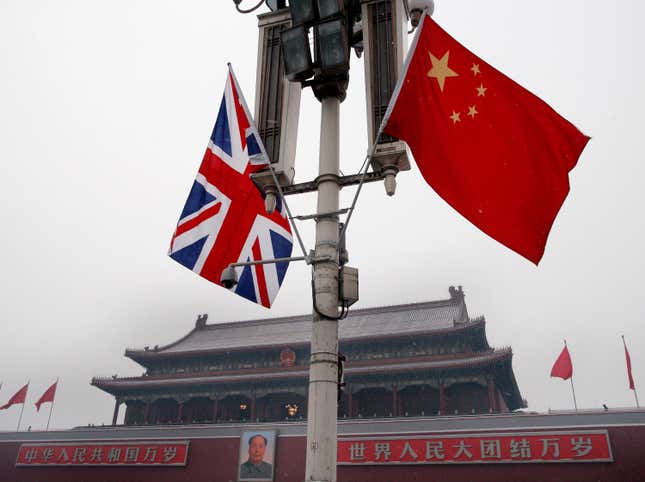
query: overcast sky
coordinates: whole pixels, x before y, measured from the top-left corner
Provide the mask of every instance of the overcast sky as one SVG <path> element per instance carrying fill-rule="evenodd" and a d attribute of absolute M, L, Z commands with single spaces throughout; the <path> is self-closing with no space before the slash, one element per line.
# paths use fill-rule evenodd
<path fill-rule="evenodd" d="M 3 0 L 0 4 L 0 280 L 0 404 L 30 379 L 31 383 L 21 427 L 45 428 L 49 406 L 36 413 L 33 403 L 57 377 L 61 377 L 51 427 L 110 423 L 115 399 L 89 384 L 93 375 L 137 376 L 144 370 L 123 356 L 124 348 L 171 343 L 192 329 L 198 313 L 208 313 L 210 323 L 310 313 L 310 270 L 303 264 L 292 264 L 272 310 L 263 309 L 196 276 L 167 257 L 168 244 L 206 146 L 222 97 L 228 60 L 232 62 L 249 105 L 254 103 L 257 33 L 257 17 L 237 14 L 231 1 L 103 0 Z M 515 378 L 532 411 L 573 408 L 570 383 L 548 376 L 566 338 L 573 358 L 576 395 L 580 408 L 634 406 L 633 393 L 628 389 L 621 335 L 629 342 L 636 384 L 645 386 L 644 223 L 643 217 L 645 81 L 643 56 L 645 5 L 638 1 L 603 2 L 592 0 L 521 2 L 510 0 L 437 0 L 434 19 L 469 49 L 541 97 L 592 138 L 571 175 L 571 192 L 553 227 L 539 268 L 492 240 L 457 214 L 424 183 L 416 167 L 399 175 L 397 195 L 388 199 L 381 183 L 366 185 L 348 232 L 349 263 L 360 270 L 360 308 L 448 298 L 449 285 L 463 285 L 470 316 L 486 315 L 488 342 L 495 347 L 513 346 Z M 362 61 L 353 58 L 349 93 L 341 108 L 341 168 L 346 175 L 358 171 L 367 147 Z M 309 90 L 303 92 L 295 180 L 311 180 L 317 172 L 320 106 Z M 314 194 L 290 199 L 294 214 L 312 214 L 315 208 Z M 16 430 L 20 406 L 0 412 L 0 429 Z M 313 247 L 313 223 L 300 223 L 308 249 Z M 342 206 L 349 206 L 353 190 L 343 193 Z"/>

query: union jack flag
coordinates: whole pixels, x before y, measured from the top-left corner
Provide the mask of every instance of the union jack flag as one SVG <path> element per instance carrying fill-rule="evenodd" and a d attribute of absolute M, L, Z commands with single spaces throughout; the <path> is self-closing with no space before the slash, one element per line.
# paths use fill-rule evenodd
<path fill-rule="evenodd" d="M 225 92 L 207 149 L 172 238 L 169 253 L 170 257 L 206 279 L 221 286 L 220 277 L 224 269 L 231 263 L 290 257 L 293 245 L 290 227 L 281 202 L 270 216 L 266 213 L 263 197 L 250 178 L 251 174 L 260 171 L 268 165 L 269 160 L 230 65 Z M 270 307 L 286 274 L 288 262 L 270 264 L 235 267 L 239 283 L 230 290 L 262 306 Z"/>

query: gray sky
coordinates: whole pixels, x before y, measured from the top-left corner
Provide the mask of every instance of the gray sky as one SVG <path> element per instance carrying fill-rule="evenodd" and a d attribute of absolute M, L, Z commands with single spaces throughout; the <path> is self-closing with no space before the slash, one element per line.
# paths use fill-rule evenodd
<path fill-rule="evenodd" d="M 88 384 L 93 375 L 139 376 L 143 369 L 123 356 L 124 348 L 170 343 L 191 330 L 198 313 L 209 313 L 209 322 L 251 319 L 311 312 L 309 272 L 304 264 L 292 264 L 272 310 L 262 309 L 200 278 L 166 257 L 169 240 L 207 144 L 223 92 L 227 60 L 232 62 L 249 105 L 253 105 L 257 40 L 257 18 L 236 13 L 232 1 L 100 0 L 5 0 L 0 3 L 0 216 L 4 234 L 0 237 L 0 382 L 0 404 L 31 379 L 22 427 L 45 428 L 49 406 L 36 413 L 33 403 L 58 376 L 61 380 L 51 423 L 54 428 L 111 422 L 113 398 Z M 643 214 L 645 162 L 641 134 L 645 108 L 644 31 L 638 23 L 645 15 L 643 2 L 623 0 L 614 3 L 591 0 L 520 2 L 509 0 L 437 0 L 434 18 L 461 43 L 542 98 L 592 138 L 571 176 L 571 192 L 553 227 L 544 258 L 538 268 L 486 236 L 457 214 L 426 185 L 416 168 L 399 175 L 397 196 L 387 198 L 381 183 L 366 186 L 348 232 L 350 264 L 360 269 L 360 308 L 447 298 L 449 285 L 463 284 L 471 316 L 486 315 L 489 344 L 513 347 L 516 378 L 531 410 L 572 408 L 570 383 L 548 377 L 565 337 L 572 353 L 577 400 L 581 408 L 632 406 L 620 336 L 627 336 L 636 384 L 645 386 Z M 349 94 L 341 109 L 341 168 L 345 174 L 357 172 L 367 148 L 362 62 L 353 58 Z M 320 107 L 309 89 L 303 93 L 295 180 L 309 180 L 316 175 Z M 316 197 L 290 198 L 295 215 L 314 213 Z M 15 430 L 20 406 L 0 412 L 0 429 Z M 312 247 L 313 223 L 300 223 L 308 247 Z M 348 206 L 353 190 L 343 194 L 342 206 Z"/>

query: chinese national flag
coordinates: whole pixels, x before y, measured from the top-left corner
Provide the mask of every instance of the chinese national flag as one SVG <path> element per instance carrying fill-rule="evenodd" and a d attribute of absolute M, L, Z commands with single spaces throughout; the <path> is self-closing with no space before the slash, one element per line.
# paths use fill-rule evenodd
<path fill-rule="evenodd" d="M 635 390 L 635 386 L 632 374 L 632 370 L 630 354 L 629 353 L 625 342 L 623 338 L 626 361 L 628 376 L 629 384 L 629 388 L 633 390 Z"/>
<path fill-rule="evenodd" d="M 557 377 L 561 378 L 565 380 L 571 378 L 573 373 L 572 361 L 568 349 L 566 345 L 565 346 L 561 353 L 555 362 L 552 368 L 550 375 L 552 377 Z"/>
<path fill-rule="evenodd" d="M 4 406 L 0 406 L 0 411 L 8 408 L 15 404 L 25 404 L 26 396 L 29 383 L 22 387 L 19 391 L 14 394 Z"/>
<path fill-rule="evenodd" d="M 57 385 L 57 381 L 47 389 L 35 404 L 38 412 L 40 407 L 43 403 L 51 402 L 53 403 L 55 396 Z"/>
<path fill-rule="evenodd" d="M 444 200 L 485 233 L 536 264 L 542 257 L 550 228 L 569 191 L 568 173 L 573 169 L 589 138 L 540 99 L 469 51 L 449 35 L 425 14 L 408 56 L 407 66 L 403 79 L 393 96 L 384 120 L 384 132 L 407 142 L 425 180 Z"/>

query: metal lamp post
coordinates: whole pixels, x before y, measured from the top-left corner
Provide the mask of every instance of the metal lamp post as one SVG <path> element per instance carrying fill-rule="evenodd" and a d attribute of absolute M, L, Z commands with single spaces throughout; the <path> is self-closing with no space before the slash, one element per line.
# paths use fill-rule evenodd
<path fill-rule="evenodd" d="M 306 481 L 336 481 L 337 441 L 338 325 L 337 319 L 339 300 L 339 262 L 337 248 L 338 244 L 339 224 L 337 214 L 331 214 L 338 211 L 340 187 L 338 181 L 339 157 L 339 114 L 340 100 L 335 97 L 321 98 L 321 127 L 319 160 L 318 193 L 315 250 L 316 257 L 327 256 L 333 257 L 330 261 L 313 264 L 313 298 L 314 308 L 312 330 L 309 381 L 306 463 Z"/>
<path fill-rule="evenodd" d="M 306 481 L 320 481 L 331 482 L 336 481 L 337 442 L 338 351 L 339 273 L 339 167 L 339 117 L 340 103 L 345 97 L 348 80 L 349 58 L 348 37 L 345 14 L 345 2 L 341 0 L 291 0 L 290 5 L 293 27 L 283 32 L 281 40 L 286 74 L 289 79 L 311 87 L 321 104 L 319 170 L 316 182 L 318 193 L 316 220 L 315 259 L 327 259 L 313 264 L 313 315 L 309 379 L 306 462 Z M 315 41 L 313 62 L 310 53 L 308 33 L 313 28 Z"/>
<path fill-rule="evenodd" d="M 348 223 L 363 182 L 385 180 L 386 192 L 394 195 L 396 173 L 409 169 L 405 146 L 395 138 L 379 138 L 376 132 L 390 97 L 398 73 L 402 67 L 405 26 L 408 14 L 424 8 L 415 4 L 410 10 L 407 0 L 289 0 L 289 17 L 285 16 L 287 0 L 265 0 L 272 13 L 260 17 L 260 44 L 263 50 L 260 58 L 277 60 L 280 68 L 258 71 L 261 96 L 258 106 L 274 103 L 282 109 L 283 114 L 273 113 L 275 119 L 266 118 L 265 136 L 269 136 L 279 158 L 277 168 L 254 175 L 253 179 L 264 194 L 268 212 L 274 209 L 276 190 L 281 196 L 318 190 L 317 213 L 297 219 L 316 219 L 315 251 L 307 255 L 296 230 L 304 256 L 288 260 L 303 259 L 313 265 L 312 281 L 313 313 L 308 402 L 306 462 L 306 482 L 335 482 L 337 457 L 337 406 L 340 382 L 338 343 L 338 322 L 346 313 L 346 309 L 358 299 L 358 270 L 343 265 L 348 260 L 344 249 L 345 229 L 339 234 L 339 214 L 350 212 L 344 223 Z M 339 110 L 348 86 L 349 56 L 350 44 L 358 53 L 365 51 L 366 85 L 370 160 L 373 172 L 347 176 L 339 176 Z M 321 126 L 318 176 L 311 182 L 292 184 L 299 94 L 271 76 L 283 68 L 286 79 L 303 87 L 310 87 L 321 104 Z M 350 209 L 339 210 L 339 194 L 341 186 L 360 185 Z M 224 286 L 236 283 L 234 267 L 258 262 L 232 264 L 221 276 Z M 279 31 L 281 55 L 277 57 L 273 54 L 274 36 Z M 275 84 L 279 84 L 279 96 L 275 94 Z M 409 0 L 413 2 L 432 2 L 432 0 Z M 309 35 L 313 29 L 313 42 L 311 46 Z M 237 5 L 243 0 L 233 0 Z"/>

